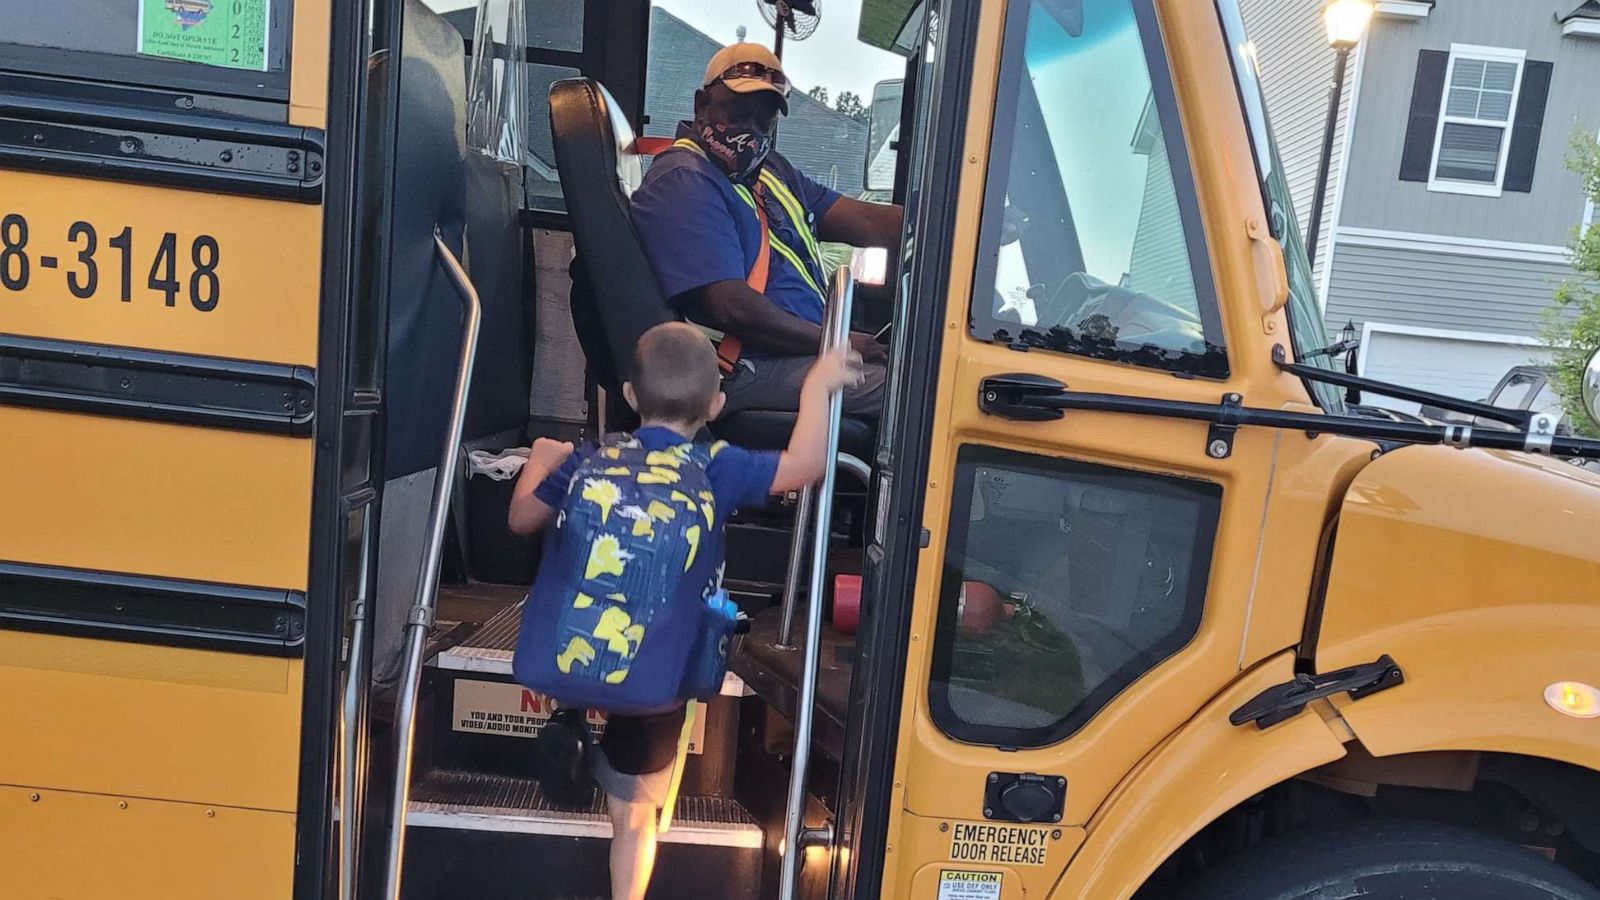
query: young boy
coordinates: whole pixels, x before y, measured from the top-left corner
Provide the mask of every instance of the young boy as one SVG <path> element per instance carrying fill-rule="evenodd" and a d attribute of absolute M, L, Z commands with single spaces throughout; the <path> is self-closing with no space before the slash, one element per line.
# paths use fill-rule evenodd
<path fill-rule="evenodd" d="M 685 713 L 681 707 L 657 716 L 610 716 L 594 765 L 595 777 L 605 792 L 614 830 L 610 862 L 613 900 L 643 900 L 655 857 L 657 811 L 665 799 Z M 719 442 L 711 447 L 706 471 L 718 512 L 713 533 L 702 538 L 700 549 L 712 571 L 720 570 L 723 560 L 722 523 L 733 510 L 763 503 L 770 494 L 782 494 L 816 481 L 829 463 L 826 456 L 828 398 L 833 391 L 860 383 L 860 357 L 844 348 L 814 363 L 801 390 L 796 423 L 786 451 L 752 451 Z M 665 450 L 693 439 L 724 406 L 715 351 L 702 332 L 686 323 L 666 323 L 648 330 L 636 345 L 633 381 L 623 385 L 624 398 L 640 415 L 641 426 L 633 435 L 646 450 Z M 507 522 L 512 532 L 530 535 L 545 526 L 564 501 L 571 481 L 582 460 L 571 444 L 544 439 L 536 441 L 514 491 Z M 680 589 L 694 592 L 697 603 L 703 583 L 686 578 Z M 548 601 L 535 595 L 528 603 Z"/>

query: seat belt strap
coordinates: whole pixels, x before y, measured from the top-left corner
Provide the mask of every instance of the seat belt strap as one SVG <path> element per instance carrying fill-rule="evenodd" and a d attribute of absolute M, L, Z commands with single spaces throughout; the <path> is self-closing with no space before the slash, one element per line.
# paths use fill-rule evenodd
<path fill-rule="evenodd" d="M 639 154 L 645 156 L 652 156 L 657 155 L 676 145 L 671 137 L 640 136 L 635 137 L 634 150 Z"/>
<path fill-rule="evenodd" d="M 762 199 L 764 195 L 762 185 L 758 180 L 753 198 L 747 190 L 736 184 L 735 189 L 754 208 L 760 227 L 760 242 L 754 263 L 746 278 L 747 283 L 752 290 L 764 294 L 769 281 L 772 244 L 771 231 Z M 736 336 L 724 333 L 717 333 L 702 326 L 716 347 L 719 369 L 725 375 L 734 371 L 742 351 L 742 341 Z M 705 151 L 695 142 L 687 138 L 680 138 L 664 149 L 679 148 L 689 150 L 705 158 Z"/>
<path fill-rule="evenodd" d="M 771 238 L 767 216 L 760 195 L 761 189 L 758 184 L 755 208 L 760 226 L 760 243 L 754 264 L 746 279 L 748 286 L 758 293 L 764 293 L 768 283 L 770 272 Z M 725 375 L 734 371 L 742 350 L 742 343 L 738 337 L 725 333 L 716 345 L 719 367 Z"/>

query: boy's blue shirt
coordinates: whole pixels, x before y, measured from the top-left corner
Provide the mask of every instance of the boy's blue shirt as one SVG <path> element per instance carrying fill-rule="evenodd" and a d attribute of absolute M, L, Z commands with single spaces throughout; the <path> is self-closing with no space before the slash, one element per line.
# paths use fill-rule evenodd
<path fill-rule="evenodd" d="M 712 446 L 712 456 L 707 471 L 718 511 L 717 529 L 719 533 L 727 515 L 740 508 L 764 504 L 769 496 L 780 454 L 776 451 L 752 451 L 719 441 Z M 556 510 L 563 506 L 572 477 L 586 457 L 576 450 L 536 488 L 533 495 Z M 663 450 L 690 440 L 665 427 L 645 427 L 633 435 L 646 450 Z M 716 558 L 720 566 L 720 552 Z"/>

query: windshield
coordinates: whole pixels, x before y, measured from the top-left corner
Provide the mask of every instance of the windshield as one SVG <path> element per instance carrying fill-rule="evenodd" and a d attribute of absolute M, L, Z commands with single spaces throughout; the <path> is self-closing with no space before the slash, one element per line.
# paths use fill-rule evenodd
<path fill-rule="evenodd" d="M 982 263 L 972 309 L 972 330 L 978 338 L 1211 377 L 1226 377 L 1228 369 L 1211 275 L 1176 108 L 1159 33 L 1147 3 L 1123 0 L 1083 6 L 1036 1 L 1014 9 L 1000 91 L 982 237 Z"/>
<path fill-rule="evenodd" d="M 1259 80 L 1255 46 L 1247 37 L 1237 0 L 1218 0 L 1219 15 L 1228 37 L 1236 81 L 1249 126 L 1258 176 L 1262 184 L 1263 198 L 1269 214 L 1272 233 L 1280 241 L 1291 291 L 1286 311 L 1289 321 L 1292 347 L 1296 360 L 1333 371 L 1336 362 L 1327 354 L 1307 355 L 1329 345 L 1313 276 L 1288 184 L 1273 136 Z M 1344 413 L 1345 405 L 1339 390 L 1331 385 L 1312 382 L 1306 384 L 1317 404 L 1329 412 Z"/>

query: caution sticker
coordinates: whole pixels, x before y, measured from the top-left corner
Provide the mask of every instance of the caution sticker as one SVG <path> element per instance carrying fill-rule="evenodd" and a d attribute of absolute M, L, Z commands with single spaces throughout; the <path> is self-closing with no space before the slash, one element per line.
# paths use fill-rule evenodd
<path fill-rule="evenodd" d="M 943 869 L 939 876 L 938 900 L 998 900 L 1002 895 L 1002 874 L 997 872 Z"/>
<path fill-rule="evenodd" d="M 1059 831 L 1048 827 L 978 823 L 954 822 L 951 826 L 950 860 L 1010 865 L 1041 866 L 1046 865 L 1049 843 Z"/>

